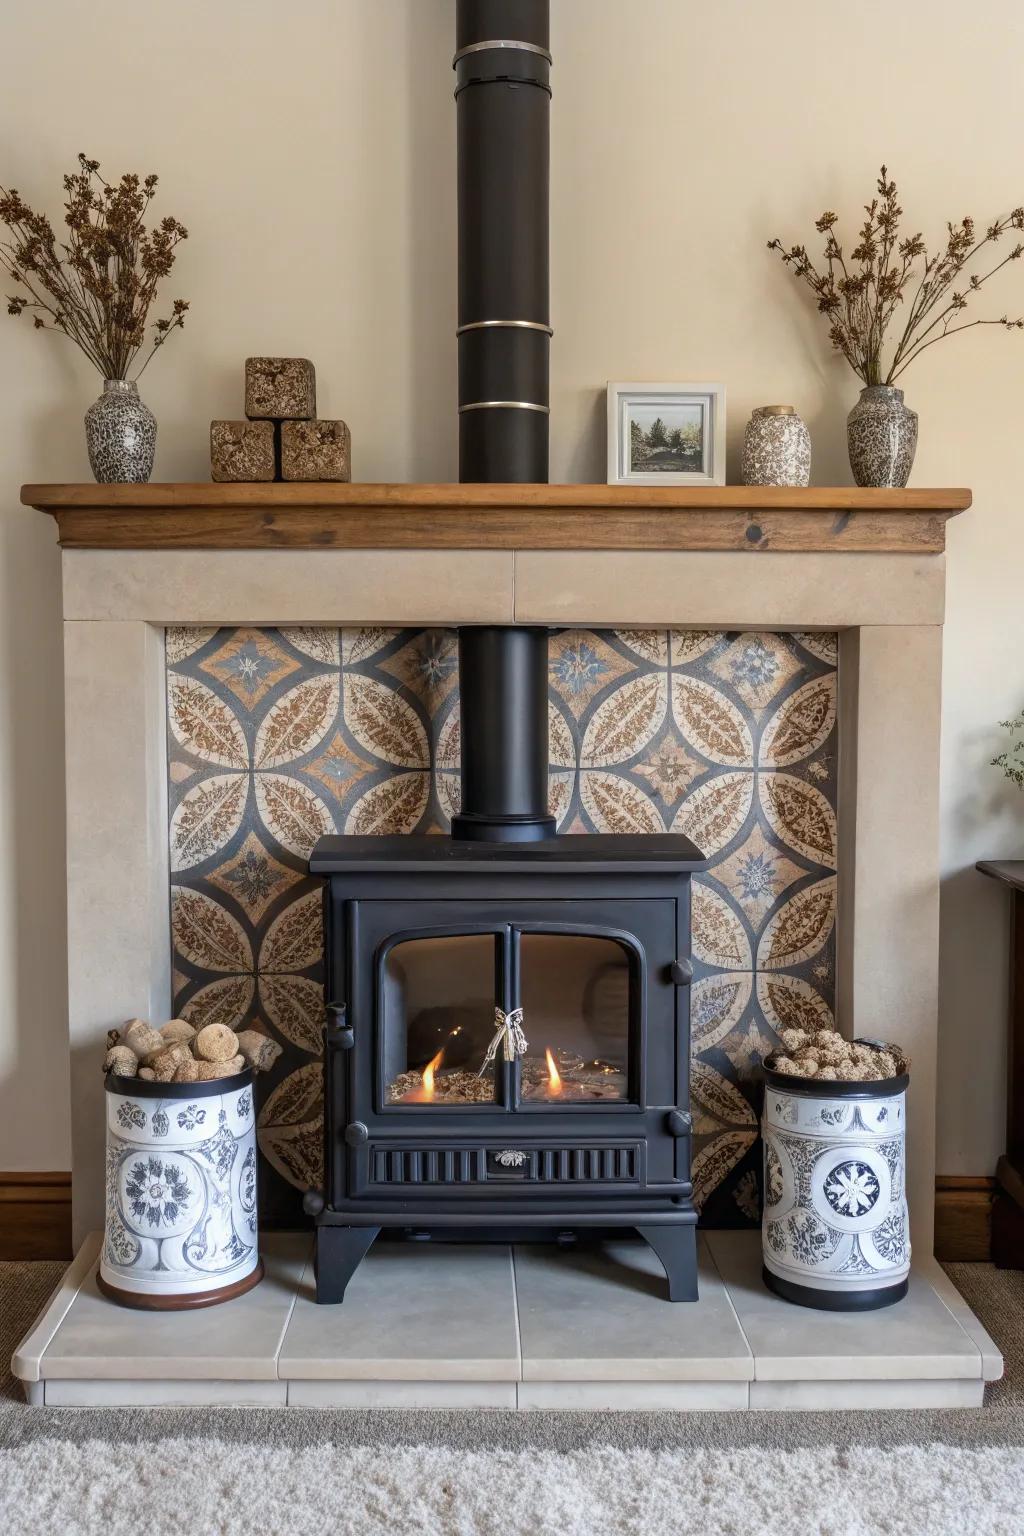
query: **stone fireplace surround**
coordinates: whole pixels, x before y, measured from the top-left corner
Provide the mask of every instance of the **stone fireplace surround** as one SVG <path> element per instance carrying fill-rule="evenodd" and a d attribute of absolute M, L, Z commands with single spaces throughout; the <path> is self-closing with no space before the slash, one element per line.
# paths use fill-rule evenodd
<path fill-rule="evenodd" d="M 938 933 L 938 766 L 945 519 L 970 505 L 967 491 L 678 491 L 595 487 L 26 486 L 22 500 L 55 514 L 61 529 L 66 670 L 69 992 L 76 1259 L 50 1304 L 19 1346 L 12 1363 L 30 1402 L 64 1406 L 110 1404 L 677 1409 L 953 1407 L 978 1404 L 1003 1367 L 997 1350 L 932 1257 Z M 908 1180 L 916 1259 L 909 1298 L 883 1313 L 837 1315 L 788 1306 L 762 1287 L 758 1233 L 711 1231 L 700 1237 L 700 1301 L 668 1306 L 653 1256 L 627 1243 L 602 1256 L 529 1248 L 383 1245 L 363 1265 L 342 1308 L 314 1305 L 308 1236 L 266 1234 L 267 1281 L 226 1309 L 148 1317 L 143 1328 L 97 1293 L 95 1276 L 102 1212 L 102 1080 L 97 1065 L 106 1029 L 129 1013 L 166 1017 L 171 997 L 163 628 L 170 625 L 446 625 L 527 622 L 558 627 L 838 631 L 840 672 L 837 1016 L 844 1031 L 898 1036 L 913 1057 Z M 460 1316 L 458 1347 L 451 1348 L 449 1316 Z"/>
<path fill-rule="evenodd" d="M 839 877 L 836 1017 L 843 1032 L 898 1037 L 913 1059 L 908 1188 L 916 1253 L 932 1253 L 938 942 L 938 771 L 945 520 L 970 504 L 967 491 L 774 491 L 735 488 L 688 491 L 622 487 L 151 486 L 25 487 L 22 500 L 57 516 L 62 542 L 67 778 L 67 875 L 75 1245 L 102 1221 L 102 1082 L 96 1065 L 106 1029 L 129 1014 L 168 1017 L 170 994 L 163 629 L 166 625 L 449 625 L 479 622 L 559 626 L 840 631 Z"/>

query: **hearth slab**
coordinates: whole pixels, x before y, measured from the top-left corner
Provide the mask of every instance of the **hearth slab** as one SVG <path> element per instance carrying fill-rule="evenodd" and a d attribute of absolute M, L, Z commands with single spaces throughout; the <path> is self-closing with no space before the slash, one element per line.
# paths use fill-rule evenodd
<path fill-rule="evenodd" d="M 960 1325 L 977 1346 L 982 1356 L 982 1375 L 984 1381 L 995 1381 L 1001 1379 L 1004 1369 L 1004 1362 L 998 1347 L 971 1309 L 939 1262 L 933 1258 L 929 1257 L 914 1267 L 928 1282 Z"/>
<path fill-rule="evenodd" d="M 120 1408 L 125 1407 L 285 1407 L 287 1403 L 287 1384 L 276 1380 L 228 1379 L 48 1379 L 43 1383 L 46 1407 Z"/>
<path fill-rule="evenodd" d="M 466 1411 L 481 1409 L 515 1410 L 519 1406 L 517 1396 L 519 1385 L 513 1381 L 392 1380 L 383 1381 L 302 1379 L 281 1383 L 286 1387 L 288 1406 L 296 1407 L 365 1410 L 374 1408 L 416 1410 L 448 1409 Z"/>
<path fill-rule="evenodd" d="M 47 1382 L 47 1403 L 72 1400 L 51 1392 L 49 1383 L 56 1381 L 124 1383 L 142 1381 L 170 1384 L 201 1380 L 210 1383 L 276 1381 L 279 1348 L 312 1244 L 306 1234 L 268 1234 L 260 1245 L 266 1268 L 265 1278 L 248 1293 L 229 1302 L 192 1311 L 145 1311 L 123 1307 L 101 1294 L 96 1283 L 97 1262 L 91 1263 L 71 1304 L 41 1352 L 39 1375 Z M 74 1400 L 140 1402 L 139 1396 L 95 1398 L 77 1395 Z M 159 1396 L 154 1401 L 172 1402 L 171 1398 Z M 249 1401 L 241 1393 L 236 1401 Z"/>
<path fill-rule="evenodd" d="M 699 1299 L 696 1303 L 667 1304 L 663 1267 L 646 1243 L 625 1240 L 608 1243 L 598 1250 L 563 1251 L 540 1245 L 516 1246 L 514 1256 L 524 1382 L 624 1383 L 631 1398 L 644 1395 L 646 1382 L 744 1382 L 754 1379 L 754 1360 L 703 1237 L 698 1237 Z"/>
<path fill-rule="evenodd" d="M 503 1245 L 466 1245 L 400 1244 L 384 1242 L 373 1246 L 350 1280 L 342 1306 L 319 1306 L 315 1303 L 312 1261 L 307 1265 L 280 1352 L 279 1373 L 284 1379 L 416 1382 L 467 1381 L 516 1382 L 521 1374 L 511 1250 Z"/>
<path fill-rule="evenodd" d="M 312 1299 L 311 1243 L 305 1235 L 269 1234 L 262 1244 L 269 1277 L 251 1292 L 224 1305 L 192 1313 L 158 1314 L 123 1309 L 99 1294 L 95 1282 L 100 1236 L 90 1237 L 15 1354 L 13 1365 L 31 1403 L 53 1406 L 266 1406 L 667 1411 L 953 1408 L 982 1404 L 985 1383 L 1002 1375 L 999 1351 L 940 1268 L 928 1258 L 915 1271 L 909 1297 L 892 1309 L 866 1314 L 821 1313 L 790 1306 L 762 1290 L 758 1232 L 711 1232 L 700 1237 L 700 1302 L 668 1304 L 656 1260 L 641 1247 L 618 1241 L 597 1255 L 535 1247 L 489 1246 L 380 1246 L 359 1267 L 343 1307 L 316 1307 Z M 743 1352 L 729 1343 L 728 1314 Z"/>
<path fill-rule="evenodd" d="M 985 1382 L 979 1378 L 905 1380 L 901 1379 L 789 1381 L 753 1381 L 749 1389 L 749 1409 L 757 1411 L 796 1411 L 800 1412 L 922 1410 L 979 1407 L 983 1405 Z"/>
<path fill-rule="evenodd" d="M 655 1381 L 588 1380 L 584 1381 L 523 1381 L 518 1388 L 518 1407 L 520 1411 L 603 1412 L 699 1412 L 744 1411 L 748 1408 L 749 1383 L 745 1381 Z"/>
<path fill-rule="evenodd" d="M 12 1358 L 12 1373 L 27 1386 L 41 1382 L 41 1360 L 44 1353 L 74 1302 L 84 1281 L 97 1264 L 102 1242 L 102 1233 L 91 1233 L 86 1238 L 49 1299 L 18 1346 Z M 41 1385 L 39 1391 L 29 1400 L 42 1402 Z"/>
<path fill-rule="evenodd" d="M 948 1381 L 996 1379 L 1002 1370 L 997 1349 L 975 1322 L 988 1344 L 984 1346 L 967 1332 L 933 1286 L 924 1265 L 911 1273 L 909 1294 L 896 1305 L 864 1313 L 830 1312 L 795 1306 L 770 1293 L 763 1284 L 760 1242 L 747 1232 L 707 1232 L 707 1243 L 755 1360 L 754 1382 L 847 1383 L 861 1381 Z M 831 1393 L 826 1391 L 813 1401 L 801 1401 L 793 1406 L 828 1407 Z"/>

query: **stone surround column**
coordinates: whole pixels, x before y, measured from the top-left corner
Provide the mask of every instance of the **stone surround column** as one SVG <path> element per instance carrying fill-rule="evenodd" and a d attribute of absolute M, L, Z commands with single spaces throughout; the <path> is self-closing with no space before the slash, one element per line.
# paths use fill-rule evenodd
<path fill-rule="evenodd" d="M 104 1090 L 101 1067 L 106 1029 L 128 1016 L 167 1018 L 170 998 L 169 896 L 165 726 L 162 630 L 142 622 L 64 622 L 65 676 L 69 1029 L 72 1085 L 73 1244 L 103 1223 Z"/>
<path fill-rule="evenodd" d="M 902 1044 L 912 1061 L 908 1109 L 908 1194 L 914 1243 L 921 1254 L 932 1252 L 934 1225 L 939 926 L 939 758 L 942 640 L 941 626 L 893 625 L 849 629 L 840 636 L 839 892 L 838 897 L 837 1015 L 843 1033 L 892 1039 Z"/>

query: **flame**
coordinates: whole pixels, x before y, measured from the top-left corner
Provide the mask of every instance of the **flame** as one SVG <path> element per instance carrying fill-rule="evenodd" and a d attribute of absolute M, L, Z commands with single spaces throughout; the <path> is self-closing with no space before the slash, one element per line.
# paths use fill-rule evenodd
<path fill-rule="evenodd" d="M 422 1078 L 422 1086 L 407 1093 L 404 1097 L 404 1102 L 413 1102 L 420 1103 L 433 1101 L 435 1096 L 435 1072 L 440 1067 L 444 1053 L 443 1047 L 423 1069 Z"/>
<path fill-rule="evenodd" d="M 551 1096 L 558 1096 L 562 1091 L 562 1079 L 554 1060 L 551 1050 L 546 1048 L 545 1055 L 549 1081 L 549 1092 Z"/>
<path fill-rule="evenodd" d="M 432 1059 L 423 1070 L 423 1093 L 426 1100 L 433 1099 L 435 1090 L 434 1085 L 435 1072 L 440 1066 L 443 1056 L 443 1047 Z"/>

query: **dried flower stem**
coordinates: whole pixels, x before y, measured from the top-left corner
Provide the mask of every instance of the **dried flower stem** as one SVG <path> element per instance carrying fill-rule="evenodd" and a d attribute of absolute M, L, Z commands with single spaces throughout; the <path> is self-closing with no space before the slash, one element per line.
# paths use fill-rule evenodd
<path fill-rule="evenodd" d="M 969 306 L 968 293 L 975 294 L 1008 263 L 1024 256 L 1024 244 L 1018 243 L 986 272 L 968 274 L 964 292 L 954 285 L 969 263 L 1010 229 L 1024 230 L 1024 206 L 991 224 L 978 240 L 972 218 L 948 224 L 945 248 L 930 256 L 920 233 L 899 240 L 901 210 L 895 185 L 882 165 L 876 195 L 865 207 L 865 219 L 848 265 L 835 231 L 839 216 L 827 211 L 816 222 L 816 230 L 825 236 L 826 271 L 816 269 L 803 244 L 785 248 L 777 237 L 767 243 L 815 293 L 819 310 L 829 318 L 831 341 L 866 385 L 891 385 L 922 352 L 942 339 L 978 325 L 998 325 L 1008 330 L 1024 330 L 1024 318 L 981 318 L 958 325 L 951 322 Z M 886 365 L 883 354 L 887 333 L 910 285 L 920 257 L 924 263 L 906 313 L 906 323 Z"/>
<path fill-rule="evenodd" d="M 32 310 L 35 329 L 55 329 L 72 341 L 106 379 L 126 379 L 145 340 L 147 318 L 161 279 L 171 271 L 177 247 L 189 233 L 177 220 L 167 217 L 149 231 L 145 223 L 159 178 L 126 173 L 115 186 L 107 182 L 99 173 L 99 163 L 79 154 L 79 172 L 63 177 L 65 222 L 70 232 L 67 242 L 58 242 L 48 217 L 35 213 L 14 189 L 0 188 L 0 217 L 10 237 L 0 241 L 0 265 L 24 292 L 8 296 L 8 313 L 15 316 Z M 134 377 L 138 377 L 173 331 L 183 327 L 188 301 L 175 299 L 169 316 L 155 321 L 152 348 Z"/>

